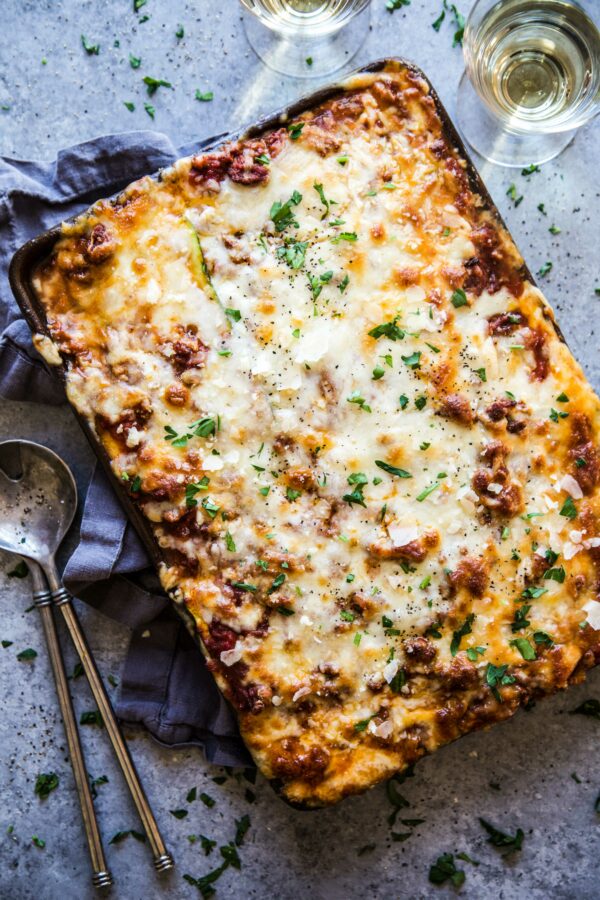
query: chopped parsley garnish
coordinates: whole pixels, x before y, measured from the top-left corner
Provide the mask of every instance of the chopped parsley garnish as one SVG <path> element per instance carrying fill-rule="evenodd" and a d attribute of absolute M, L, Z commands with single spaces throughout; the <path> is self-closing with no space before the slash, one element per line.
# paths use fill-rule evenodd
<path fill-rule="evenodd" d="M 241 321 L 241 310 L 229 307 L 224 310 L 226 315 L 230 321 L 237 322 Z"/>
<path fill-rule="evenodd" d="M 337 162 L 341 165 L 343 166 L 347 164 L 349 157 L 347 156 L 341 156 L 337 158 Z"/>
<path fill-rule="evenodd" d="M 135 111 L 135 105 L 133 102 L 129 101 L 124 101 L 124 106 L 131 112 Z"/>
<path fill-rule="evenodd" d="M 344 621 L 349 622 L 353 622 L 355 618 L 355 614 L 348 610 L 342 610 L 340 613 L 340 618 Z"/>
<path fill-rule="evenodd" d="M 402 355 L 401 358 L 404 363 L 410 368 L 414 370 L 420 368 L 420 360 L 422 355 L 420 351 L 416 351 L 411 354 L 406 356 Z"/>
<path fill-rule="evenodd" d="M 482 656 L 486 651 L 485 647 L 478 646 L 476 647 L 467 648 L 466 651 L 467 658 L 472 662 L 476 662 L 480 656 Z"/>
<path fill-rule="evenodd" d="M 232 587 L 238 590 L 245 592 L 255 593 L 259 590 L 257 586 L 249 583 L 243 582 L 232 582 Z"/>
<path fill-rule="evenodd" d="M 551 261 L 547 261 L 539 269 L 537 274 L 541 277 L 545 276 L 551 271 L 553 267 L 553 263 Z"/>
<path fill-rule="evenodd" d="M 521 175 L 526 176 L 530 175 L 536 172 L 540 172 L 541 170 L 539 165 L 535 164 L 531 164 L 521 170 Z"/>
<path fill-rule="evenodd" d="M 419 589 L 424 590 L 426 590 L 429 586 L 431 582 L 431 575 L 426 575 L 419 584 Z"/>
<path fill-rule="evenodd" d="M 317 299 L 322 291 L 323 285 L 329 283 L 334 275 L 333 271 L 328 271 L 319 275 L 315 275 L 309 274 L 308 277 L 309 285 L 313 301 Z"/>
<path fill-rule="evenodd" d="M 517 191 L 516 184 L 512 183 L 506 192 L 507 196 L 514 202 L 514 206 L 517 207 L 521 203 L 523 199 L 523 195 L 517 196 Z"/>
<path fill-rule="evenodd" d="M 367 403 L 365 399 L 361 396 L 359 391 L 353 391 L 350 396 L 346 398 L 347 402 L 355 404 L 359 406 L 359 408 L 366 412 L 371 413 L 372 411 L 371 407 Z"/>
<path fill-rule="evenodd" d="M 37 657 L 37 651 L 31 648 L 27 648 L 18 653 L 16 657 L 18 661 L 31 661 Z"/>
<path fill-rule="evenodd" d="M 413 478 L 411 474 L 405 470 L 389 464 L 384 461 L 380 460 L 375 460 L 375 464 L 381 469 L 391 475 L 404 479 L 409 478 Z"/>
<path fill-rule="evenodd" d="M 428 878 L 430 882 L 437 885 L 443 884 L 449 880 L 455 888 L 459 888 L 465 883 L 465 873 L 462 869 L 457 869 L 454 860 L 454 855 L 450 853 L 444 853 L 430 866 Z"/>
<path fill-rule="evenodd" d="M 505 833 L 499 830 L 482 818 L 480 816 L 479 822 L 489 835 L 488 841 L 494 846 L 500 848 L 507 848 L 509 852 L 516 850 L 521 850 L 525 833 L 519 828 L 514 836 Z"/>
<path fill-rule="evenodd" d="M 179 24 L 175 32 L 175 35 L 178 40 L 180 40 L 184 37 L 184 33 L 185 34 L 183 25 Z"/>
<path fill-rule="evenodd" d="M 481 381 L 485 383 L 486 381 L 487 383 L 487 379 L 486 368 L 482 367 L 473 371 L 477 374 Z"/>
<path fill-rule="evenodd" d="M 89 55 L 99 55 L 100 48 L 100 44 L 93 44 L 89 42 L 85 35 L 81 34 L 81 39 L 82 45 L 85 51 Z"/>
<path fill-rule="evenodd" d="M 190 425 L 185 433 L 179 434 L 170 426 L 165 426 L 165 440 L 171 443 L 173 447 L 185 447 L 190 439 L 194 437 L 200 437 L 207 438 L 215 434 L 219 428 L 219 422 L 218 417 L 203 417 Z"/>
<path fill-rule="evenodd" d="M 440 486 L 440 482 L 437 481 L 432 484 L 423 490 L 416 498 L 417 502 L 422 502 L 434 491 Z"/>
<path fill-rule="evenodd" d="M 298 206 L 302 199 L 302 195 L 295 190 L 289 199 L 283 203 L 276 201 L 272 204 L 269 215 L 275 226 L 277 232 L 281 232 L 290 226 L 299 227 L 293 211 L 293 206 Z"/>
<path fill-rule="evenodd" d="M 299 139 L 299 138 L 302 133 L 305 123 L 301 122 L 302 123 L 294 123 L 287 126 L 287 129 L 291 140 L 295 141 Z"/>
<path fill-rule="evenodd" d="M 146 836 L 142 833 L 132 829 L 128 829 L 130 830 L 125 830 L 116 832 L 110 840 L 108 844 L 116 844 L 121 842 L 130 836 L 142 843 L 146 842 Z"/>
<path fill-rule="evenodd" d="M 172 84 L 164 79 L 157 79 L 150 76 L 145 76 L 143 79 L 144 84 L 147 86 L 147 90 L 148 96 L 153 96 L 160 87 L 172 88 Z"/>
<path fill-rule="evenodd" d="M 270 158 L 267 154 L 261 153 L 254 158 L 255 162 L 265 166 L 270 166 Z"/>
<path fill-rule="evenodd" d="M 354 637 L 353 641 L 354 645 L 358 647 L 359 646 L 361 642 L 362 634 L 359 632 L 357 632 Z"/>
<path fill-rule="evenodd" d="M 399 399 L 398 401 L 401 409 L 404 410 L 407 406 L 409 402 L 408 396 L 407 398 L 406 395 L 400 395 Z"/>
<path fill-rule="evenodd" d="M 344 293 L 349 283 L 349 276 L 346 274 L 343 279 L 342 279 L 338 285 L 338 289 L 340 293 Z"/>
<path fill-rule="evenodd" d="M 558 423 L 560 419 L 564 419 L 569 416 L 569 412 L 558 411 L 553 408 L 551 408 L 549 415 L 550 420 L 554 421 L 554 422 Z"/>
<path fill-rule="evenodd" d="M 81 713 L 79 722 L 83 725 L 96 725 L 100 727 L 104 725 L 102 716 L 99 710 L 89 710 Z"/>
<path fill-rule="evenodd" d="M 571 519 L 575 519 L 577 516 L 577 509 L 571 497 L 567 497 L 560 510 L 560 515 L 567 518 Z"/>
<path fill-rule="evenodd" d="M 445 18 L 445 10 L 443 9 L 438 17 L 432 24 L 433 29 L 438 33 L 440 29 L 442 24 Z"/>
<path fill-rule="evenodd" d="M 536 659 L 536 655 L 535 650 L 527 639 L 522 637 L 518 637 L 510 641 L 510 646 L 516 648 L 524 659 L 529 661 Z"/>
<path fill-rule="evenodd" d="M 146 102 L 145 104 L 144 102 L 144 108 L 147 113 L 151 119 L 154 119 L 155 115 L 155 108 L 151 104 Z"/>
<path fill-rule="evenodd" d="M 236 552 L 237 550 L 233 537 L 228 530 L 225 535 L 225 540 L 226 546 L 228 551 L 232 552 Z"/>
<path fill-rule="evenodd" d="M 235 845 L 238 847 L 242 845 L 251 824 L 250 817 L 245 813 L 239 820 L 235 819 L 236 829 L 236 834 L 234 840 Z"/>
<path fill-rule="evenodd" d="M 561 392 L 556 398 L 556 401 L 562 403 L 569 402 L 569 398 L 568 396 L 565 392 Z"/>
<path fill-rule="evenodd" d="M 554 225 L 553 225 L 547 230 L 553 235 L 557 235 L 561 233 L 561 229 L 558 227 Z"/>
<path fill-rule="evenodd" d="M 367 718 L 359 721 L 354 724 L 354 730 L 357 732 L 361 732 L 366 730 L 370 721 L 374 717 L 372 716 Z"/>
<path fill-rule="evenodd" d="M 204 476 L 198 483 L 190 483 L 186 485 L 185 492 L 185 500 L 187 508 L 193 508 L 197 506 L 196 495 L 200 492 L 208 489 L 209 480 L 208 476 Z"/>
<path fill-rule="evenodd" d="M 320 219 L 323 220 L 328 216 L 331 205 L 336 203 L 336 201 L 331 201 L 326 198 L 324 191 L 323 184 L 317 183 L 316 182 L 312 184 L 315 191 L 316 191 L 324 208 L 324 211 Z"/>
<path fill-rule="evenodd" d="M 59 783 L 59 779 L 57 773 L 51 772 L 53 773 L 42 773 L 37 776 L 34 789 L 34 793 L 41 798 L 47 798 L 51 792 L 57 788 Z"/>
<path fill-rule="evenodd" d="M 279 573 L 274 579 L 270 587 L 266 591 L 267 595 L 271 595 L 281 587 L 284 583 L 286 579 L 286 575 L 283 573 Z M 286 612 L 287 615 L 291 613 Z"/>
<path fill-rule="evenodd" d="M 286 490 L 285 495 L 288 501 L 293 502 L 300 497 L 302 492 L 299 490 L 288 487 Z"/>
<path fill-rule="evenodd" d="M 338 244 L 341 241 L 354 242 L 358 240 L 358 235 L 354 232 L 341 232 L 332 239 L 332 243 Z"/>
<path fill-rule="evenodd" d="M 427 402 L 427 398 L 425 396 L 421 395 L 415 399 L 415 407 L 420 411 L 425 407 Z"/>
<path fill-rule="evenodd" d="M 211 796 L 204 792 L 199 795 L 199 798 L 203 804 L 209 808 L 215 807 L 216 801 Z"/>
<path fill-rule="evenodd" d="M 42 839 L 35 835 L 33 836 L 32 837 L 32 843 L 37 847 L 41 849 L 45 848 L 45 840 Z"/>
<path fill-rule="evenodd" d="M 186 797 L 186 802 L 190 803 L 195 801 L 197 797 L 197 789 L 194 785 L 189 791 Z"/>
<path fill-rule="evenodd" d="M 547 213 L 545 209 L 545 204 L 543 203 L 541 203 L 537 205 L 537 209 L 544 215 L 547 215 Z"/>
<path fill-rule="evenodd" d="M 554 580 L 559 583 L 564 583 L 566 575 L 566 572 L 563 566 L 555 567 L 549 569 L 544 572 L 544 579 Z"/>
<path fill-rule="evenodd" d="M 368 480 L 364 473 L 353 473 L 348 478 L 348 483 L 353 486 L 353 492 L 343 495 L 342 499 L 350 505 L 355 504 L 366 508 L 366 505 L 363 494 L 365 484 L 367 484 Z"/>
<path fill-rule="evenodd" d="M 388 338 L 392 341 L 402 340 L 405 336 L 405 332 L 401 329 L 396 324 L 400 317 L 396 316 L 392 321 L 377 326 L 368 332 L 368 335 L 376 339 L 384 336 Z"/>
<path fill-rule="evenodd" d="M 171 815 L 180 820 L 186 818 L 188 814 L 188 810 L 184 809 L 176 809 L 174 810 L 170 810 Z"/>
<path fill-rule="evenodd" d="M 132 69 L 137 69 L 140 67 L 142 59 L 134 56 L 130 53 L 129 58 L 130 65 Z"/>
<path fill-rule="evenodd" d="M 513 633 L 523 629 L 529 626 L 531 622 L 526 618 L 531 608 L 531 604 L 525 604 L 516 610 L 514 619 L 510 626 Z"/>
<path fill-rule="evenodd" d="M 452 293 L 451 298 L 451 303 L 455 308 L 459 308 L 464 306 L 468 306 L 468 300 L 465 292 L 463 289 L 459 288 Z"/>
<path fill-rule="evenodd" d="M 554 645 L 554 641 L 552 637 L 545 632 L 541 631 L 536 631 L 533 635 L 534 642 L 539 645 L 544 645 L 550 647 Z"/>
<path fill-rule="evenodd" d="M 301 268 L 305 261 L 305 257 L 308 246 L 308 242 L 300 242 L 291 238 L 286 240 L 286 244 L 276 249 L 276 257 L 284 259 L 287 264 L 293 269 L 297 270 Z"/>
<path fill-rule="evenodd" d="M 498 689 L 498 685 L 509 685 L 515 682 L 515 677 L 507 674 L 508 664 L 498 666 L 488 663 L 486 670 L 486 682 L 498 702 L 503 702 Z"/>
<path fill-rule="evenodd" d="M 202 92 L 197 88 L 194 96 L 197 101 L 206 102 L 212 101 L 214 98 L 214 92 L 210 91 Z"/>
<path fill-rule="evenodd" d="M 386 0 L 386 9 L 392 12 L 405 6 L 410 5 L 411 0 Z"/>
<path fill-rule="evenodd" d="M 462 638 L 467 635 L 472 633 L 472 624 L 475 618 L 475 613 L 469 613 L 462 625 L 458 629 L 454 631 L 450 647 L 451 656 L 456 656 L 459 651 Z"/>
<path fill-rule="evenodd" d="M 211 501 L 210 498 L 204 498 L 201 505 L 203 509 L 205 509 L 211 519 L 215 518 L 220 509 L 220 507 Z"/>
<path fill-rule="evenodd" d="M 385 370 L 384 368 L 380 366 L 376 366 L 373 370 L 372 375 L 372 379 L 374 380 L 378 380 L 382 378 L 385 374 Z"/>

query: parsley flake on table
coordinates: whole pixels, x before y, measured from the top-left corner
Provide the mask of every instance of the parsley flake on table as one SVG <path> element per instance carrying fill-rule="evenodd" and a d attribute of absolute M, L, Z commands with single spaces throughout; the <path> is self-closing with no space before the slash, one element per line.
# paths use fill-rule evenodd
<path fill-rule="evenodd" d="M 175 32 L 175 37 L 179 40 L 183 39 L 185 33 L 183 25 L 179 24 Z"/>
<path fill-rule="evenodd" d="M 37 776 L 34 788 L 34 793 L 38 796 L 43 799 L 48 797 L 50 793 L 58 787 L 59 781 L 58 775 L 53 772 L 49 773 L 42 773 Z"/>
<path fill-rule="evenodd" d="M 99 55 L 100 49 L 100 45 L 89 42 L 85 35 L 81 34 L 81 42 L 83 47 L 85 51 L 88 55 Z"/>
<path fill-rule="evenodd" d="M 30 648 L 26 648 L 18 653 L 16 658 L 20 661 L 30 661 L 36 658 L 38 654 L 34 649 Z"/>
<path fill-rule="evenodd" d="M 133 102 L 129 101 L 124 101 L 124 106 L 131 112 L 135 111 L 135 105 Z"/>
<path fill-rule="evenodd" d="M 132 69 L 138 69 L 141 65 L 142 61 L 140 57 L 136 57 L 132 54 L 130 54 L 129 57 L 129 62 Z"/>
<path fill-rule="evenodd" d="M 116 844 L 120 843 L 129 837 L 132 837 L 140 843 L 146 843 L 146 835 L 133 829 L 129 829 L 116 832 L 110 840 L 108 844 Z"/>
<path fill-rule="evenodd" d="M 197 101 L 206 102 L 212 101 L 214 98 L 214 92 L 212 91 L 203 92 L 198 89 L 196 89 L 194 97 Z"/>
<path fill-rule="evenodd" d="M 483 818 L 479 817 L 479 822 L 488 834 L 488 842 L 494 846 L 500 848 L 506 848 L 508 853 L 522 849 L 524 837 L 524 833 L 521 828 L 518 828 L 515 835 L 510 835 L 501 831 Z"/>
<path fill-rule="evenodd" d="M 406 6 L 410 5 L 411 0 L 386 0 L 386 8 L 391 12 Z"/>
<path fill-rule="evenodd" d="M 517 190 L 516 186 L 513 182 L 506 191 L 506 195 L 513 201 L 515 208 L 521 203 L 523 199 L 523 195 L 517 195 Z"/>
<path fill-rule="evenodd" d="M 576 708 L 570 711 L 570 714 L 576 714 L 585 715 L 600 720 L 600 700 L 594 698 L 590 698 L 585 700 Z"/>
<path fill-rule="evenodd" d="M 540 277 L 544 277 L 551 271 L 553 267 L 553 263 L 550 261 L 546 261 L 540 268 L 537 273 Z"/>
<path fill-rule="evenodd" d="M 145 102 L 144 104 L 144 108 L 147 113 L 150 117 L 152 119 L 154 119 L 155 115 L 155 107 L 153 106 L 149 103 Z"/>
<path fill-rule="evenodd" d="M 172 84 L 164 79 L 157 79 L 150 76 L 145 76 L 143 79 L 144 84 L 146 85 L 147 89 L 148 96 L 152 96 L 155 94 L 159 87 L 164 87 L 172 89 Z"/>
<path fill-rule="evenodd" d="M 28 567 L 24 560 L 20 560 L 13 569 L 7 572 L 7 577 L 18 578 L 26 578 L 29 573 Z"/>
<path fill-rule="evenodd" d="M 459 888 L 464 884 L 466 876 L 464 871 L 456 867 L 454 860 L 454 855 L 449 853 L 444 853 L 438 857 L 436 861 L 430 866 L 428 877 L 430 882 L 437 885 L 441 885 L 448 881 L 450 881 L 454 887 Z"/>

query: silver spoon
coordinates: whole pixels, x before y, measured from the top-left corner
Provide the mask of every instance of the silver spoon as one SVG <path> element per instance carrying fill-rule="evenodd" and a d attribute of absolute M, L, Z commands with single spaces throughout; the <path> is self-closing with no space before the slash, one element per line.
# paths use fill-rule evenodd
<path fill-rule="evenodd" d="M 160 872 L 173 868 L 174 862 L 165 845 L 112 708 L 109 698 L 71 601 L 70 595 L 62 583 L 56 567 L 54 555 L 72 522 L 77 507 L 77 490 L 72 474 L 61 458 L 48 448 L 30 441 L 17 440 L 0 443 L 0 547 L 25 557 L 39 564 L 47 579 L 52 599 L 63 615 L 84 670 L 149 841 L 156 870 Z"/>

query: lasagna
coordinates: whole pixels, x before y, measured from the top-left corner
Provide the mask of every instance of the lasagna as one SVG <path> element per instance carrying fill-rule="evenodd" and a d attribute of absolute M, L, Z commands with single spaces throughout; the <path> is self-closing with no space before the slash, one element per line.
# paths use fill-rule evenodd
<path fill-rule="evenodd" d="M 154 546 L 162 585 L 191 626 L 218 685 L 237 712 L 241 733 L 261 771 L 289 802 L 307 807 L 330 804 L 388 778 L 459 735 L 511 716 L 519 707 L 579 680 L 600 658 L 600 495 L 599 402 L 561 337 L 550 307 L 534 283 L 423 75 L 407 63 L 387 62 L 380 71 L 353 75 L 322 101 L 275 127 L 176 163 L 157 178 L 142 178 L 111 201 L 101 201 L 63 228 L 50 256 L 36 270 L 33 284 L 47 324 L 35 344 L 50 365 L 62 368 L 69 400 L 91 431 Z"/>

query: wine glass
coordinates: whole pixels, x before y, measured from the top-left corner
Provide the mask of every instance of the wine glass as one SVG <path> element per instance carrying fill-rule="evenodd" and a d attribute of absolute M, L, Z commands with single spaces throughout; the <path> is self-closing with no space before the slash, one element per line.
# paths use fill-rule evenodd
<path fill-rule="evenodd" d="M 244 24 L 246 35 L 251 46 L 257 54 L 271 69 L 287 75 L 306 78 L 316 78 L 330 74 L 344 67 L 355 54 L 366 38 L 369 27 L 369 0 L 241 0 L 244 11 Z"/>
<path fill-rule="evenodd" d="M 463 46 L 466 67 L 459 86 L 457 102 L 457 123 L 466 141 L 483 157 L 498 164 L 517 167 L 544 162 L 558 155 L 571 141 L 577 129 L 600 111 L 600 34 L 591 14 L 600 12 L 596 0 L 477 0 L 468 17 L 465 28 Z"/>

